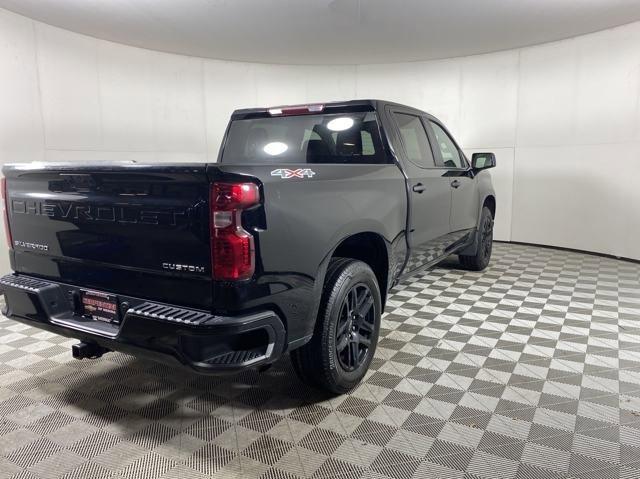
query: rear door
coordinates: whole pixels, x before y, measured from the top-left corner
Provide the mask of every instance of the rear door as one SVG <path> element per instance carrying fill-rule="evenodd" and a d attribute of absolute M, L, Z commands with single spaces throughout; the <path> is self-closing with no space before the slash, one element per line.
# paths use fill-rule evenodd
<path fill-rule="evenodd" d="M 199 307 L 208 307 L 211 303 L 211 272 L 208 205 L 209 183 L 206 174 L 206 165 L 144 165 L 123 163 L 116 166 L 78 166 L 74 164 L 49 165 L 37 169 L 30 165 L 17 165 L 5 169 L 13 246 L 12 265 L 15 271 L 105 291 Z"/>
<path fill-rule="evenodd" d="M 436 167 L 427 133 L 422 118 L 409 110 L 391 108 L 389 113 L 397 130 L 397 137 L 400 148 L 397 149 L 401 154 L 408 179 L 410 206 L 408 239 L 410 254 L 405 270 L 409 272 L 432 262 L 443 255 L 449 244 L 451 196 L 449 181 L 443 174 L 442 170 Z"/>

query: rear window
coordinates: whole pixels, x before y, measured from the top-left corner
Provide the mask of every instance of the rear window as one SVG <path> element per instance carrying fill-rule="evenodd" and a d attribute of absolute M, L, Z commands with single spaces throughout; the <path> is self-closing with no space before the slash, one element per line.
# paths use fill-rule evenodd
<path fill-rule="evenodd" d="M 233 120 L 230 126 L 221 161 L 228 164 L 293 163 L 342 163 L 369 164 L 388 163 L 381 144 L 376 116 L 374 112 L 355 112 L 347 113 L 290 116 Z"/>

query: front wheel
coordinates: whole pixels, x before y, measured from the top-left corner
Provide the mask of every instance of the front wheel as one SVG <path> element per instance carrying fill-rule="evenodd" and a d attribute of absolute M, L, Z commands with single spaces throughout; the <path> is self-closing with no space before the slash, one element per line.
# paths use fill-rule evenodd
<path fill-rule="evenodd" d="M 299 377 L 308 384 L 339 394 L 347 392 L 357 385 L 364 377 L 373 358 L 378 338 L 381 316 L 381 296 L 376 276 L 368 265 L 360 261 L 343 258 L 333 258 L 328 268 L 323 293 L 322 302 L 316 322 L 315 332 L 309 343 L 291 352 L 292 363 Z"/>
<path fill-rule="evenodd" d="M 493 240 L 493 229 L 494 221 L 491 211 L 485 206 L 482 211 L 478 233 L 479 236 L 478 247 L 475 255 L 459 255 L 460 263 L 466 268 L 473 271 L 482 271 L 488 266 L 491 257 Z"/>

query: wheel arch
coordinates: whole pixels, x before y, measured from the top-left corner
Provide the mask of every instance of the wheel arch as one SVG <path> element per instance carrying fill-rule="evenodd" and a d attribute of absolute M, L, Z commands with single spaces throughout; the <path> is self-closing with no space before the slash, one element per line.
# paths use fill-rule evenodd
<path fill-rule="evenodd" d="M 493 218 L 495 219 L 496 206 L 496 200 L 495 195 L 492 191 L 486 194 L 485 194 L 478 210 L 478 215 L 477 224 L 479 227 L 482 216 L 482 212 L 485 206 L 489 209 L 491 213 Z M 461 250 L 458 254 L 465 255 L 474 255 L 477 251 L 479 240 L 478 229 L 477 227 L 473 234 L 473 239 L 465 248 Z"/>
<path fill-rule="evenodd" d="M 389 243 L 378 233 L 368 231 L 366 232 L 354 233 L 345 238 L 335 247 L 330 256 L 331 258 L 340 257 L 355 259 L 366 263 L 373 271 L 377 279 L 381 296 L 383 309 L 386 302 L 389 280 L 390 258 Z"/>
<path fill-rule="evenodd" d="M 488 207 L 491 212 L 493 218 L 495 219 L 496 209 L 496 202 L 495 195 L 493 194 L 490 194 L 486 195 L 482 204 L 481 211 L 484 206 Z"/>

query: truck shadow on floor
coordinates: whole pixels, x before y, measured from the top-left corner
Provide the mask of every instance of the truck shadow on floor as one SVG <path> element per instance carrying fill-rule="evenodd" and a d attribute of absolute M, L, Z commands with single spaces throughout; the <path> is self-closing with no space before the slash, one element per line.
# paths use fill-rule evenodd
<path fill-rule="evenodd" d="M 286 417 L 314 425 L 325 419 L 332 411 L 332 402 L 338 398 L 306 386 L 298 380 L 286 355 L 270 369 L 263 372 L 249 370 L 236 375 L 220 376 L 203 376 L 181 369 L 147 361 L 118 353 L 110 353 L 98 360 L 64 364 L 61 368 L 76 370 L 59 378 L 49 379 L 45 373 L 42 378 L 63 387 L 54 396 L 59 409 L 73 411 L 73 416 L 81 416 L 83 421 L 100 428 L 106 428 L 113 434 L 135 442 L 143 437 L 148 441 L 164 440 L 163 434 L 185 433 L 212 438 L 218 432 L 238 425 L 263 432 L 278 424 Z"/>

